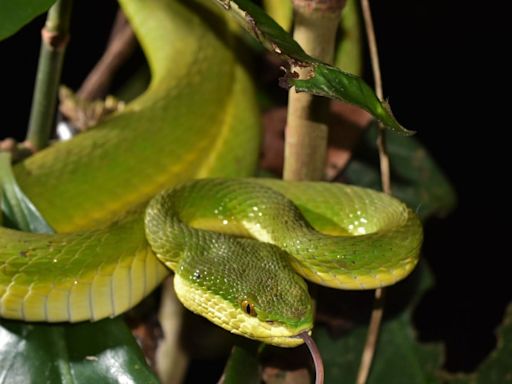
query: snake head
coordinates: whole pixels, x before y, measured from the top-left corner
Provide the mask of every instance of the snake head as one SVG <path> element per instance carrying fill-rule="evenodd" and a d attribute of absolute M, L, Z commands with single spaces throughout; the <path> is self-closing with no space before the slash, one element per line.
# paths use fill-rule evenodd
<path fill-rule="evenodd" d="M 197 242 L 192 246 L 185 250 L 175 272 L 174 284 L 176 293 L 181 302 L 190 310 L 205 317 L 214 323 L 233 333 L 270 344 L 285 347 L 292 347 L 302 344 L 303 340 L 295 336 L 303 332 L 308 332 L 312 329 L 313 307 L 305 281 L 293 271 L 289 263 L 287 254 L 276 246 L 247 239 L 234 238 L 218 234 L 207 234 L 217 237 L 209 242 Z"/>

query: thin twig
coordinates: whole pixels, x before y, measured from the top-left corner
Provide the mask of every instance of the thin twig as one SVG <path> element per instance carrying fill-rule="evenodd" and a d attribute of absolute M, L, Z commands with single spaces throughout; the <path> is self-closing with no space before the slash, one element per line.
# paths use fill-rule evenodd
<path fill-rule="evenodd" d="M 370 0 L 361 0 L 361 4 L 363 16 L 369 48 L 373 76 L 376 95 L 381 100 L 383 100 L 383 93 L 382 80 L 377 45 L 373 23 L 369 1 Z M 385 144 L 385 131 L 383 126 L 379 124 L 377 144 L 380 163 L 382 188 L 385 193 L 391 194 L 390 173 L 390 167 L 389 158 Z"/>
<path fill-rule="evenodd" d="M 137 41 L 133 32 L 126 18 L 121 10 L 119 10 L 116 17 L 105 52 L 82 84 L 76 95 L 84 100 L 93 100 L 104 97 L 108 90 L 113 78 L 120 66 L 122 66 L 131 55 L 137 46 Z"/>
<path fill-rule="evenodd" d="M 365 384 L 368 378 L 372 363 L 378 339 L 383 314 L 385 298 L 385 291 L 382 287 L 375 290 L 375 295 L 368 332 L 360 364 L 356 384 Z"/>
<path fill-rule="evenodd" d="M 325 172 L 328 130 L 325 121 L 328 109 L 328 100 L 306 93 L 297 93 L 293 87 L 289 92 L 288 113 L 285 137 L 285 156 L 283 176 L 284 180 L 321 180 L 325 178 Z M 332 63 L 334 55 L 336 33 L 339 23 L 341 11 L 346 0 L 293 0 L 295 16 L 294 38 L 307 53 L 327 63 Z M 300 68 L 291 68 L 302 77 L 307 76 L 308 72 Z"/>
<path fill-rule="evenodd" d="M 357 384 L 365 384 L 368 378 L 377 344 L 384 308 L 384 302 L 385 292 L 384 288 L 379 288 L 375 290 L 375 297 L 366 340 L 362 356 L 357 379 Z M 383 98 L 383 91 L 377 45 L 371 12 L 369 0 L 361 0 L 361 5 L 369 48 L 376 95 L 381 101 Z M 389 157 L 386 148 L 385 131 L 383 126 L 379 123 L 378 130 L 377 145 L 380 163 L 381 179 L 382 188 L 385 193 L 391 194 L 390 164 Z"/>
<path fill-rule="evenodd" d="M 47 147 L 53 126 L 56 108 L 58 88 L 60 81 L 65 50 L 69 37 L 69 27 L 71 15 L 72 4 L 72 0 L 58 0 L 50 9 L 48 13 L 46 23 L 42 30 L 42 39 L 35 87 L 30 116 L 28 132 L 26 139 L 37 150 Z"/>

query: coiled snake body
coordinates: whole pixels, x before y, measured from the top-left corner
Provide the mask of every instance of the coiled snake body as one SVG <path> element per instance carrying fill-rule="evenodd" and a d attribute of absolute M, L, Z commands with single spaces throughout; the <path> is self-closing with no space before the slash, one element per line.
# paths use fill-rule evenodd
<path fill-rule="evenodd" d="M 258 152 L 258 118 L 251 82 L 231 51 L 231 31 L 219 27 L 214 33 L 198 14 L 213 17 L 206 6 L 172 0 L 124 0 L 120 1 L 143 46 L 152 70 L 152 81 L 148 90 L 120 113 L 109 118 L 91 131 L 42 151 L 14 168 L 18 183 L 59 234 L 47 235 L 0 229 L 0 317 L 47 322 L 94 320 L 116 315 L 135 305 L 162 281 L 170 268 L 175 271 L 175 291 L 185 306 L 234 333 L 282 346 L 294 346 L 303 342 L 293 336 L 312 328 L 312 306 L 303 277 L 326 286 L 348 289 L 366 289 L 392 284 L 408 275 L 416 264 L 423 234 L 418 219 L 404 204 L 384 194 L 356 187 L 323 183 L 287 183 L 274 180 L 233 179 L 253 174 Z M 213 179 L 187 180 L 208 177 Z"/>

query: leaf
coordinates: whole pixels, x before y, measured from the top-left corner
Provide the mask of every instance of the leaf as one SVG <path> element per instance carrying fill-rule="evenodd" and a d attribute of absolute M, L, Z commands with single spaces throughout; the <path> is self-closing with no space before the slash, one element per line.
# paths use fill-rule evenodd
<path fill-rule="evenodd" d="M 1 194 L 0 209 L 5 213 L 4 222 L 5 226 L 11 227 L 30 232 L 49 233 L 53 233 L 52 229 L 46 222 L 41 215 L 27 197 L 21 191 L 14 178 L 11 167 L 11 157 L 9 153 L 5 152 L 0 152 L 0 188 Z"/>
<path fill-rule="evenodd" d="M 0 361 L 1 383 L 34 383 L 38 382 L 61 383 L 158 383 L 157 379 L 149 369 L 139 348 L 123 321 L 119 318 L 105 320 L 95 323 L 84 323 L 73 325 L 56 325 L 28 324 L 4 320 L 0 329 Z"/>
<path fill-rule="evenodd" d="M 302 67 L 310 70 L 311 75 L 304 79 L 296 79 L 293 74 L 288 74 L 284 79 L 288 86 L 295 86 L 297 91 L 310 93 L 356 104 L 369 112 L 391 130 L 402 135 L 410 135 L 414 133 L 401 126 L 393 116 L 387 103 L 379 101 L 373 90 L 360 78 L 324 63 L 306 54 L 296 41 L 259 7 L 248 0 L 213 0 L 218 4 L 222 5 L 237 21 L 265 47 L 271 51 L 283 56 L 294 66 Z"/>
<path fill-rule="evenodd" d="M 347 0 L 341 15 L 340 29 L 339 34 L 341 36 L 337 44 L 334 61 L 336 66 L 345 71 L 360 76 L 362 69 L 362 43 L 359 12 L 357 0 Z M 274 0 L 263 0 L 263 5 L 265 10 L 284 30 L 289 31 L 291 30 L 293 15 L 292 1 Z"/>
<path fill-rule="evenodd" d="M 432 216 L 444 216 L 454 209 L 456 202 L 455 190 L 434 160 L 420 142 L 414 138 L 389 135 L 387 139 L 387 147 L 390 158 L 392 187 L 393 195 L 405 202 L 423 219 Z M 377 130 L 374 123 L 366 133 L 359 147 L 343 173 L 344 177 L 351 183 L 374 189 L 380 189 L 379 159 L 377 154 L 376 141 Z"/>
<path fill-rule="evenodd" d="M 0 41 L 13 34 L 37 16 L 47 11 L 56 0 L 0 0 Z"/>
<path fill-rule="evenodd" d="M 512 366 L 511 362 L 512 352 L 512 302 L 507 308 L 503 321 L 497 332 L 497 347 L 482 364 L 477 371 L 476 378 L 473 382 L 479 384 L 500 384 L 510 382 L 512 381 Z"/>
<path fill-rule="evenodd" d="M 258 384 L 261 380 L 261 369 L 256 349 L 259 343 L 253 342 L 249 342 L 239 346 L 234 346 L 229 357 L 222 376 L 220 383 L 225 384 L 236 384 L 240 383 L 251 384 L 251 383 Z"/>
<path fill-rule="evenodd" d="M 422 295 L 431 285 L 429 273 L 424 265 L 419 267 L 411 277 L 404 282 L 388 289 L 388 305 L 385 311 L 393 313 L 393 301 L 400 301 L 412 291 L 412 297 L 407 306 L 398 314 L 385 320 L 382 327 L 373 364 L 367 384 L 396 383 L 396 384 L 437 383 L 437 371 L 440 367 L 443 357 L 441 345 L 422 345 L 416 341 L 411 321 L 412 309 Z M 348 333 L 340 337 L 331 336 L 325 326 L 317 327 L 314 332 L 314 337 L 321 351 L 324 361 L 326 383 L 356 383 L 357 372 L 367 332 L 367 324 L 357 326 Z"/>
<path fill-rule="evenodd" d="M 61 325 L 37 324 L 0 320 L 0 383 L 34 383 L 38 382 L 57 383 L 158 383 L 158 380 L 147 365 L 141 351 L 125 323 L 119 318 L 103 320 L 99 322 Z M 2 208 L 6 221 L 14 227 L 40 232 L 53 233 L 51 228 L 15 182 L 10 165 L 10 154 L 0 152 L 0 190 L 2 197 Z"/>
<path fill-rule="evenodd" d="M 443 383 L 452 384 L 502 384 L 512 382 L 512 365 L 509 363 L 512 355 L 512 303 L 508 304 L 502 323 L 497 331 L 497 345 L 495 350 L 490 353 L 490 354 L 479 367 L 477 371 L 471 374 L 463 373 L 452 374 L 452 373 L 443 372 Z"/>

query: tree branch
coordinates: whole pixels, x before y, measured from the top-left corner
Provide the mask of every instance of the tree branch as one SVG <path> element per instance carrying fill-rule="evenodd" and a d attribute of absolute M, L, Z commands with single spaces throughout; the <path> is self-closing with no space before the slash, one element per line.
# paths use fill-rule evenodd
<path fill-rule="evenodd" d="M 76 95 L 81 99 L 90 101 L 104 97 L 107 93 L 113 78 L 120 66 L 124 64 L 131 55 L 137 46 L 137 40 L 128 22 L 121 9 L 117 13 L 108 44 L 103 55 L 84 81 Z"/>

